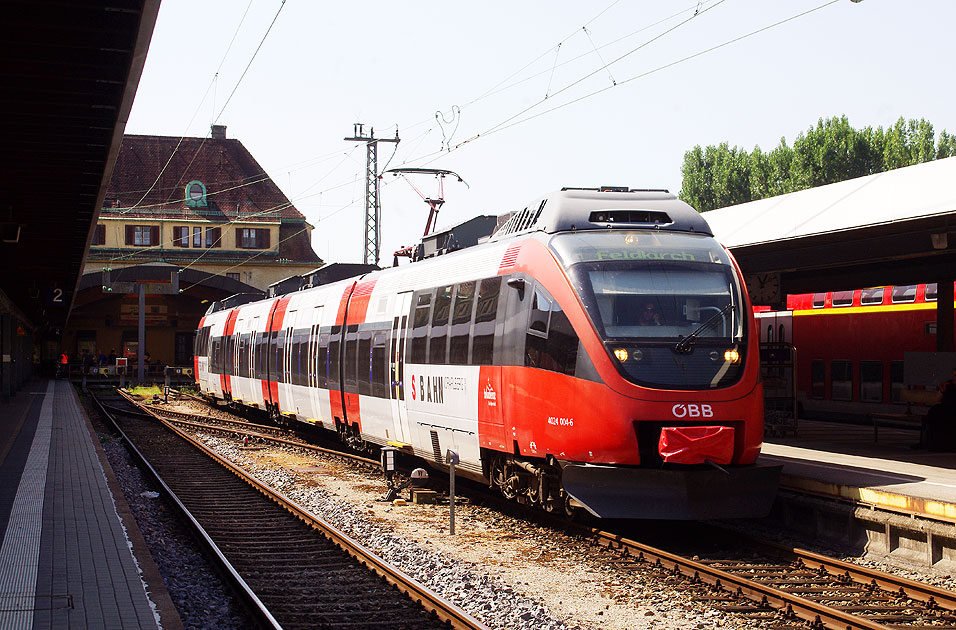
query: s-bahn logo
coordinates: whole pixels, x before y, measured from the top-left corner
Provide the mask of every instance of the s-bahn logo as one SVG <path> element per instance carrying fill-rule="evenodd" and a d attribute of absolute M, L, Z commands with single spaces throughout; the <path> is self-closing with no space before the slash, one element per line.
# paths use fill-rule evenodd
<path fill-rule="evenodd" d="M 444 377 L 440 376 L 417 376 L 411 375 L 411 386 L 412 400 L 416 400 L 420 402 L 425 402 L 444 403 L 444 390 L 445 388 Z"/>
<path fill-rule="evenodd" d="M 489 381 L 483 390 L 483 398 L 486 402 L 489 407 L 495 407 L 497 404 L 497 397 L 496 392 L 493 387 L 490 381 Z"/>
<path fill-rule="evenodd" d="M 675 404 L 672 408 L 673 415 L 677 418 L 712 418 L 714 415 L 712 406 L 708 404 Z"/>

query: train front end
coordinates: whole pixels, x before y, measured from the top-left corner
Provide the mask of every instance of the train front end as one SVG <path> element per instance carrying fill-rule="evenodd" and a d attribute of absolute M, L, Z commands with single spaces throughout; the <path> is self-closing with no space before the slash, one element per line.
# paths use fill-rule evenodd
<path fill-rule="evenodd" d="M 596 193 L 587 212 L 570 212 L 578 218 L 574 230 L 555 230 L 546 243 L 582 309 L 570 315 L 595 372 L 588 382 L 578 381 L 574 396 L 564 400 L 568 418 L 575 417 L 574 427 L 547 426 L 548 441 L 560 450 L 562 485 L 573 503 L 602 518 L 692 519 L 759 517 L 769 514 L 776 492 L 781 467 L 756 463 L 763 440 L 763 393 L 759 375 L 759 337 L 739 268 L 728 251 L 715 240 L 702 217 L 674 197 L 630 200 L 634 195 Z M 589 204 L 571 199 L 571 206 Z"/>

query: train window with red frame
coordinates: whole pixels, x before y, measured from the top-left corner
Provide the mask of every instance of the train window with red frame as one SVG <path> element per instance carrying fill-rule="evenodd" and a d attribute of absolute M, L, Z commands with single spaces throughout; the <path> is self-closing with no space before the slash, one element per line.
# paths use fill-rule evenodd
<path fill-rule="evenodd" d="M 431 328 L 429 332 L 429 364 L 447 364 L 447 348 L 448 324 L 450 319 L 453 290 L 453 286 L 449 285 L 438 288 L 436 292 L 432 314 Z"/>
<path fill-rule="evenodd" d="M 895 304 L 898 303 L 912 303 L 916 301 L 917 285 L 907 285 L 903 286 L 897 286 L 893 287 L 891 298 L 891 302 Z"/>
<path fill-rule="evenodd" d="M 937 289 L 938 291 L 937 283 L 931 283 L 925 285 L 924 299 L 928 302 L 933 301 L 937 301 L 937 295 L 938 297 Z"/>
<path fill-rule="evenodd" d="M 852 400 L 853 394 L 852 361 L 844 360 L 833 360 L 831 363 L 831 400 Z"/>
<path fill-rule="evenodd" d="M 818 359 L 811 361 L 811 386 L 810 397 L 814 399 L 825 399 L 826 387 L 825 361 Z"/>
<path fill-rule="evenodd" d="M 835 291 L 832 295 L 832 305 L 835 307 L 842 307 L 851 306 L 853 302 L 853 297 L 854 291 Z"/>
<path fill-rule="evenodd" d="M 575 372 L 578 344 L 578 337 L 561 307 L 546 291 L 539 286 L 535 290 L 532 302 L 526 341 L 525 365 L 571 375 Z"/>
<path fill-rule="evenodd" d="M 890 400 L 894 403 L 902 403 L 902 398 L 901 393 L 906 387 L 904 381 L 904 361 L 890 361 Z"/>
<path fill-rule="evenodd" d="M 415 309 L 413 315 L 413 325 L 409 359 L 410 363 L 423 364 L 427 362 L 428 326 L 430 319 L 432 294 L 430 290 L 423 292 L 416 292 L 414 299 Z"/>
<path fill-rule="evenodd" d="M 812 304 L 813 308 L 824 308 L 826 301 L 826 293 L 814 293 L 812 296 Z"/>
<path fill-rule="evenodd" d="M 450 332 L 449 363 L 455 365 L 467 365 L 469 361 L 469 344 L 474 311 L 476 282 L 470 281 L 457 284 Z"/>
<path fill-rule="evenodd" d="M 471 365 L 492 365 L 494 361 L 494 341 L 498 306 L 501 283 L 501 276 L 481 280 L 476 303 L 476 311 L 473 335 Z"/>
<path fill-rule="evenodd" d="M 861 292 L 861 305 L 867 306 L 870 305 L 879 305 L 883 303 L 884 293 L 884 287 L 864 289 Z"/>
<path fill-rule="evenodd" d="M 882 402 L 883 398 L 883 364 L 879 361 L 860 361 L 860 400 L 864 402 Z"/>

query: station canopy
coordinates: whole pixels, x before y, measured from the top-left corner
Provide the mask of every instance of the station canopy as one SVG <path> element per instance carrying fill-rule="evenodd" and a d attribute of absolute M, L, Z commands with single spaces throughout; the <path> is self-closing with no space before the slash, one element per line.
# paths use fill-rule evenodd
<path fill-rule="evenodd" d="M 775 276 L 784 294 L 953 280 L 956 269 L 956 156 L 815 188 L 711 211 L 703 214 L 717 238 L 734 253 L 748 281 L 755 276 Z"/>

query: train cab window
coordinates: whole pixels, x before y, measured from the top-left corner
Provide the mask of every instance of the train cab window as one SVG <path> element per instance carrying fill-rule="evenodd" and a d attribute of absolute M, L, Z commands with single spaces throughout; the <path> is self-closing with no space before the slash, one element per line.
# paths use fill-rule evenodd
<path fill-rule="evenodd" d="M 883 398 L 882 392 L 883 388 L 883 364 L 879 361 L 860 361 L 860 400 L 864 402 L 882 402 Z"/>
<path fill-rule="evenodd" d="M 467 365 L 469 361 L 469 345 L 475 300 L 475 289 L 477 284 L 473 281 L 457 284 L 450 331 L 449 358 L 449 363 L 455 365 Z"/>
<path fill-rule="evenodd" d="M 853 291 L 834 291 L 832 297 L 832 303 L 834 307 L 842 307 L 851 306 L 853 302 Z"/>
<path fill-rule="evenodd" d="M 826 300 L 826 293 L 814 293 L 812 297 L 812 304 L 813 308 L 824 308 Z"/>
<path fill-rule="evenodd" d="M 890 396 L 891 402 L 896 403 L 902 403 L 902 399 L 901 392 L 905 389 L 904 376 L 904 361 L 890 361 L 890 387 L 891 385 Z"/>
<path fill-rule="evenodd" d="M 494 342 L 497 312 L 501 285 L 501 276 L 481 280 L 477 297 L 471 361 L 471 365 L 492 365 L 494 361 Z"/>
<path fill-rule="evenodd" d="M 883 303 L 884 293 L 884 287 L 864 289 L 861 292 L 861 305 L 867 306 L 868 305 L 879 305 Z"/>
<path fill-rule="evenodd" d="M 571 375 L 574 374 L 577 356 L 578 338 L 567 317 L 559 305 L 540 285 L 535 290 L 532 302 L 526 341 L 525 365 Z"/>
<path fill-rule="evenodd" d="M 449 285 L 437 289 L 434 301 L 429 339 L 429 364 L 447 364 L 447 349 L 448 325 L 451 313 L 453 286 Z"/>
<path fill-rule="evenodd" d="M 831 400 L 852 400 L 853 391 L 852 362 L 844 360 L 833 360 L 831 363 Z"/>
<path fill-rule="evenodd" d="M 413 316 L 413 325 L 410 351 L 409 362 L 423 364 L 427 362 L 428 325 L 430 320 L 431 304 L 431 291 L 416 293 L 415 304 L 415 308 Z"/>
<path fill-rule="evenodd" d="M 898 303 L 913 303 L 916 299 L 917 285 L 907 285 L 903 286 L 897 286 L 893 287 L 891 298 L 891 302 L 895 304 Z"/>
<path fill-rule="evenodd" d="M 811 386 L 810 397 L 814 399 L 824 399 L 826 387 L 825 366 L 825 361 L 817 359 L 811 361 Z"/>
<path fill-rule="evenodd" d="M 925 289 L 924 298 L 927 302 L 933 301 L 937 301 L 937 283 L 931 283 L 925 285 Z"/>

